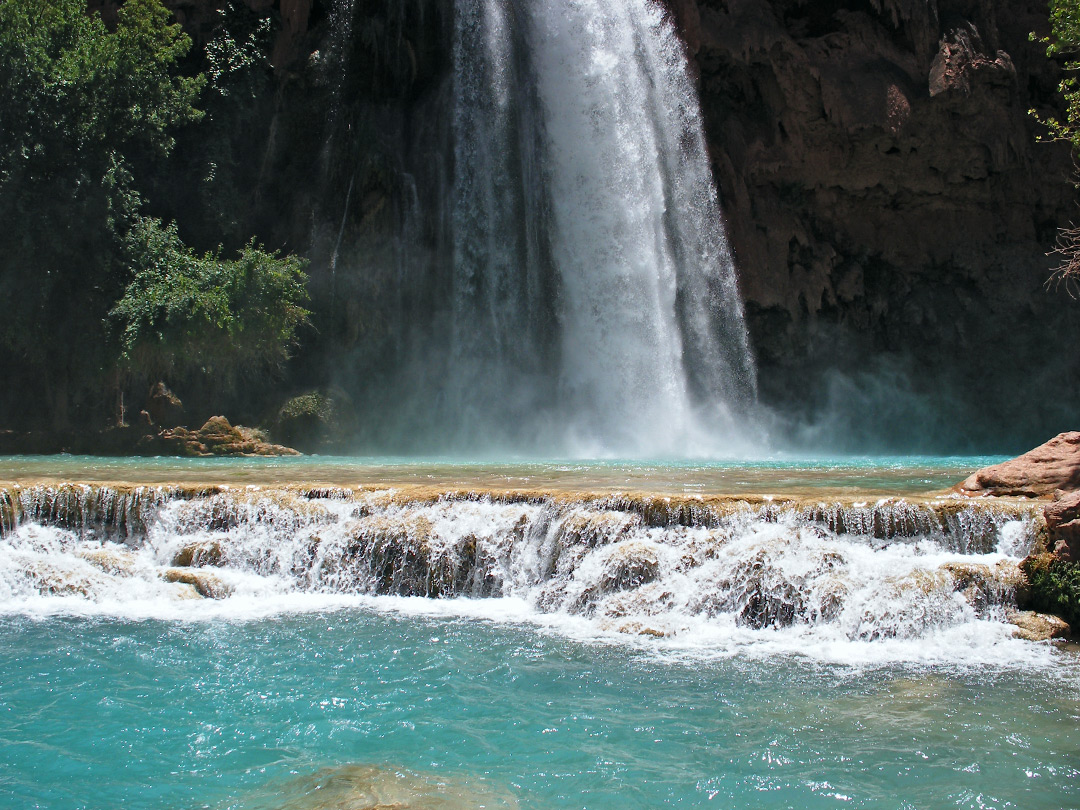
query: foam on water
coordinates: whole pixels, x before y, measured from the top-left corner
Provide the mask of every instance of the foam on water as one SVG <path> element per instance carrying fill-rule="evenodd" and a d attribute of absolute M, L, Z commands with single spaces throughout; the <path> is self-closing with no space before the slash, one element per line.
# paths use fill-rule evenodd
<path fill-rule="evenodd" d="M 1049 648 L 1013 639 L 1006 619 L 1022 580 L 1016 564 L 1035 540 L 1036 511 L 1022 503 L 884 500 L 874 502 L 660 499 L 613 495 L 578 498 L 454 493 L 412 495 L 396 490 L 181 489 L 41 486 L 4 491 L 12 507 L 0 543 L 0 611 L 9 613 L 94 615 L 191 620 L 253 618 L 351 607 L 524 623 L 572 637 L 644 646 L 663 652 L 712 656 L 798 654 L 822 660 L 867 664 L 893 661 L 1046 662 Z"/>

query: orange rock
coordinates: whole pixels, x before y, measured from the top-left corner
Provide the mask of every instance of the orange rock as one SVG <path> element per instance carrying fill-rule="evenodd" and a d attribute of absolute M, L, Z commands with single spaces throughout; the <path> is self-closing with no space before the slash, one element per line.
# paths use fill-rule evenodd
<path fill-rule="evenodd" d="M 954 489 L 962 494 L 1039 497 L 1049 495 L 1059 490 L 1069 492 L 1080 490 L 1080 430 L 1060 434 L 1044 444 L 1014 459 L 978 470 Z"/>

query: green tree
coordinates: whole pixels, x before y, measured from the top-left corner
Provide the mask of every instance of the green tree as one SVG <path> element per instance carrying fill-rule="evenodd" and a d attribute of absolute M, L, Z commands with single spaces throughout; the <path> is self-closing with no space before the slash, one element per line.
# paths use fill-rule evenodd
<path fill-rule="evenodd" d="M 1037 40 L 1045 44 L 1048 57 L 1063 60 L 1064 76 L 1058 87 L 1065 100 L 1064 119 L 1053 116 L 1039 119 L 1048 128 L 1050 139 L 1067 141 L 1071 145 L 1074 155 L 1080 155 L 1080 0 L 1049 0 L 1051 36 Z M 1062 284 L 1073 297 L 1080 295 L 1080 227 L 1072 226 L 1059 230 L 1058 243 L 1055 251 L 1061 258 L 1061 263 L 1050 280 L 1054 283 Z M 1031 115 L 1038 115 L 1033 109 Z"/>
<path fill-rule="evenodd" d="M 133 161 L 166 157 L 173 145 L 170 129 L 201 117 L 194 105 L 205 79 L 177 75 L 177 63 L 190 49 L 190 42 L 158 0 L 129 0 L 121 9 L 116 30 L 109 33 L 98 15 L 87 14 L 84 0 L 0 0 L 0 222 L 0 298 L 4 309 L 0 324 L 0 344 L 12 361 L 35 369 L 55 428 L 68 423 L 70 406 L 89 405 L 114 354 L 108 347 L 103 318 L 124 287 L 128 273 L 127 234 L 138 220 L 141 201 L 132 173 Z"/>
<path fill-rule="evenodd" d="M 184 75 L 181 66 L 192 44 L 159 0 L 126 0 L 113 32 L 79 0 L 0 0 L 0 221 L 0 358 L 5 361 L 9 397 L 26 401 L 28 410 L 47 413 L 50 428 L 58 429 L 104 416 L 121 372 L 234 375 L 245 369 L 278 365 L 286 357 L 307 317 L 304 262 L 264 251 L 251 242 L 231 261 L 216 253 L 197 255 L 182 243 L 176 227 L 145 216 L 145 193 L 166 194 L 160 179 L 178 127 L 197 124 L 205 115 L 195 106 L 208 80 L 204 74 Z M 256 76 L 260 30 L 239 43 L 227 36 L 207 54 L 215 97 L 237 84 L 236 76 Z"/>
<path fill-rule="evenodd" d="M 225 381 L 283 363 L 295 342 L 298 328 L 308 321 L 305 261 L 293 256 L 280 257 L 250 242 L 234 260 L 223 260 L 218 253 L 198 256 L 183 244 L 174 225 L 166 227 L 156 220 L 144 219 L 132 230 L 131 241 L 139 269 L 110 314 L 120 328 L 124 360 L 129 366 L 154 376 L 200 372 Z"/>

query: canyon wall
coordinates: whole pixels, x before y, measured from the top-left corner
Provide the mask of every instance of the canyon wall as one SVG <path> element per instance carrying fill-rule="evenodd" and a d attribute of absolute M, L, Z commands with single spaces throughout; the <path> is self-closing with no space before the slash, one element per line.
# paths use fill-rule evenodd
<path fill-rule="evenodd" d="M 842 448 L 1012 452 L 1075 426 L 1080 414 L 1080 303 L 1046 286 L 1056 229 L 1073 219 L 1076 198 L 1070 154 L 1062 145 L 1037 143 L 1041 128 L 1028 109 L 1050 115 L 1060 108 L 1060 70 L 1028 32 L 1047 33 L 1046 4 L 1033 0 L 667 0 L 698 73 L 706 133 L 758 361 L 761 401 L 776 417 L 773 430 L 787 440 Z M 251 9 L 274 17 L 276 96 L 261 128 L 251 132 L 247 159 L 260 165 L 248 219 L 266 242 L 309 253 L 319 331 L 288 380 L 295 388 L 341 381 L 343 370 L 392 362 L 387 324 L 405 244 L 414 278 L 423 280 L 425 258 L 447 248 L 436 210 L 426 209 L 431 185 L 452 176 L 452 159 L 437 153 L 450 85 L 449 1 L 245 0 Z M 167 0 L 198 42 L 213 33 L 215 0 Z M 423 298 L 409 302 L 407 317 L 424 318 Z M 431 277 L 426 298 L 436 300 L 447 291 Z M 115 0 L 91 0 L 109 19 Z"/>
<path fill-rule="evenodd" d="M 892 430 L 968 438 L 976 447 L 1010 424 L 1021 444 L 1076 419 L 1080 388 L 1075 352 L 1080 308 L 1062 292 L 1045 289 L 1056 230 L 1076 215 L 1071 160 L 1063 145 L 1037 143 L 1042 128 L 1027 111 L 1056 112 L 1060 71 L 1028 32 L 1047 33 L 1045 2 L 970 0 L 833 0 L 822 2 L 735 0 L 676 0 L 671 4 L 700 70 L 703 112 L 731 240 L 735 248 L 766 402 L 833 412 L 857 423 L 864 408 L 893 421 Z"/>

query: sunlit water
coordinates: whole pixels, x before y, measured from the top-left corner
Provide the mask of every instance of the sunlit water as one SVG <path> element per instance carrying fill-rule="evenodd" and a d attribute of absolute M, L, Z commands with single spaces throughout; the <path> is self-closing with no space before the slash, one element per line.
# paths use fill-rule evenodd
<path fill-rule="evenodd" d="M 989 459 L 855 459 L 712 464 L 518 462 L 493 465 L 438 461 L 321 459 L 196 461 L 25 457 L 0 461 L 0 478 L 22 482 L 0 491 L 0 577 L 0 808 L 566 808 L 678 807 L 1069 808 L 1080 806 L 1080 661 L 1072 647 L 1015 639 L 1006 620 L 1016 563 L 1033 541 L 1032 506 L 1018 501 L 966 501 L 939 493 Z M 231 487 L 184 494 L 171 488 L 58 487 L 49 480 L 228 481 Z M 205 600 L 167 574 L 181 569 L 209 575 L 222 592 Z M 794 500 L 708 501 L 709 494 L 757 491 L 803 496 Z M 691 499 L 635 498 L 613 493 L 650 490 Z M 186 547 L 220 558 L 177 562 Z M 307 490 L 282 484 L 333 483 L 352 488 Z M 528 498 L 497 493 L 517 488 L 534 492 Z M 457 488 L 492 491 L 479 496 L 450 492 Z"/>
<path fill-rule="evenodd" d="M 774 808 L 1013 808 L 1058 810 L 1079 805 L 1080 740 L 1075 657 L 1059 652 L 1027 667 L 835 667 L 786 658 L 720 659 L 655 652 L 648 644 L 585 644 L 519 625 L 358 609 L 259 620 L 192 622 L 0 618 L 0 805 L 12 808 L 203 808 L 373 807 L 365 803 L 323 804 L 309 777 L 351 764 L 373 767 L 362 773 L 399 772 L 399 781 L 427 786 L 427 798 L 395 807 L 649 808 L 661 807 Z"/>
<path fill-rule="evenodd" d="M 0 481 L 58 481 L 158 483 L 181 482 L 201 483 L 378 485 L 389 486 L 413 484 L 447 487 L 523 488 L 551 491 L 632 491 L 671 494 L 817 494 L 885 495 L 922 493 L 948 489 L 982 466 L 1002 461 L 1005 457 L 954 457 L 898 456 L 814 458 L 778 457 L 764 460 L 694 461 L 591 461 L 552 459 L 479 459 L 309 456 L 278 458 L 218 458 L 200 459 L 73 456 L 0 456 Z"/>

